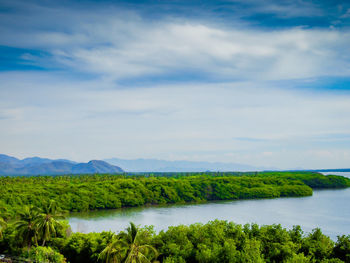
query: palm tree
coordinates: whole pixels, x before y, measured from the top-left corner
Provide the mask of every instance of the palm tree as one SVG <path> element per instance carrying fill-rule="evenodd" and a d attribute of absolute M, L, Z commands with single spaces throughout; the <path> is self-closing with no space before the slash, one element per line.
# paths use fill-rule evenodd
<path fill-rule="evenodd" d="M 107 263 L 145 263 L 150 263 L 152 259 L 157 257 L 158 253 L 156 249 L 150 245 L 144 244 L 144 240 L 142 240 L 142 234 L 132 221 L 127 229 L 127 233 L 123 232 L 118 235 L 113 236 L 112 240 L 100 254 L 99 259 L 103 260 Z"/>
<path fill-rule="evenodd" d="M 65 218 L 63 214 L 58 211 L 56 203 L 54 201 L 50 201 L 50 203 L 42 208 L 38 217 L 35 222 L 36 226 L 37 226 L 39 235 L 42 239 L 42 246 L 44 246 L 46 241 L 50 240 L 52 236 L 56 236 L 57 235 L 57 231 L 62 228 L 62 224 L 59 221 L 59 219 L 63 219 Z"/>
<path fill-rule="evenodd" d="M 0 238 L 2 238 L 2 234 L 3 230 L 7 227 L 7 222 L 9 214 L 7 213 L 7 209 L 3 207 L 0 207 Z"/>
<path fill-rule="evenodd" d="M 106 247 L 99 255 L 98 259 L 103 260 L 103 262 L 110 263 L 121 263 L 125 257 L 125 255 L 127 251 L 127 243 L 122 239 L 120 237 L 113 234 L 111 240 Z"/>
<path fill-rule="evenodd" d="M 0 238 L 2 238 L 2 233 L 5 228 L 6 228 L 7 224 L 4 218 L 0 217 Z"/>
<path fill-rule="evenodd" d="M 134 223 L 130 222 L 130 226 L 127 229 L 127 233 L 123 233 L 122 235 L 128 243 L 129 247 L 127 256 L 125 260 L 125 263 L 141 263 L 145 262 L 150 263 L 152 258 L 156 258 L 158 254 L 157 250 L 153 247 L 151 245 L 143 244 L 142 238 L 139 231 L 138 227 L 136 227 Z M 150 259 L 148 258 L 150 255 Z"/>
<path fill-rule="evenodd" d="M 36 209 L 32 206 L 25 206 L 23 210 L 24 211 L 18 212 L 19 220 L 14 224 L 17 230 L 17 235 L 22 238 L 23 242 L 23 245 L 27 245 L 28 247 L 28 252 L 31 247 L 32 243 L 32 242 L 37 243 L 38 231 L 35 223 L 38 218 L 39 214 L 38 215 L 38 210 Z"/>

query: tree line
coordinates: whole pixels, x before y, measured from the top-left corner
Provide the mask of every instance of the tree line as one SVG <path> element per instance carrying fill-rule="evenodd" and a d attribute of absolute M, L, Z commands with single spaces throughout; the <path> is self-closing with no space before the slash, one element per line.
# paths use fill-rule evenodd
<path fill-rule="evenodd" d="M 84 262 L 82 258 L 75 258 L 71 250 L 74 247 L 78 249 L 74 252 L 83 255 L 85 253 L 76 246 L 75 242 L 79 236 L 71 233 L 69 225 L 64 219 L 64 212 L 58 210 L 55 201 L 50 201 L 49 205 L 42 209 L 31 206 L 25 206 L 22 211 L 17 212 L 16 218 L 9 218 L 3 208 L 0 218 L 0 252 L 8 255 L 4 258 L 0 258 L 0 262 L 11 262 L 15 260 L 22 262 L 57 262 L 61 263 L 69 262 Z M 122 262 L 126 263 L 141 262 L 150 262 L 158 257 L 158 251 L 151 245 L 146 243 L 145 237 L 152 234 L 145 229 L 141 229 L 131 223 L 125 232 L 123 231 L 117 234 L 110 232 L 101 233 L 103 237 L 98 244 L 97 254 L 90 255 L 88 261 L 101 262 Z M 87 250 L 92 251 L 96 249 L 93 245 Z M 79 240 L 80 245 L 85 242 Z"/>
<path fill-rule="evenodd" d="M 148 174 L 131 176 L 99 175 L 65 176 L 0 177 L 0 252 L 24 259 L 30 259 L 39 262 L 139 262 L 313 262 L 350 262 L 350 236 L 340 236 L 336 242 L 323 234 L 319 228 L 306 235 L 298 225 L 289 231 L 279 225 L 261 226 L 254 224 L 241 226 L 230 222 L 216 220 L 205 224 L 194 224 L 190 226 L 175 226 L 156 234 L 151 226 L 140 228 L 131 223 L 127 229 L 118 233 L 106 232 L 85 234 L 81 233 L 71 233 L 68 223 L 64 218 L 68 211 L 77 211 L 157 204 L 255 198 L 271 198 L 287 196 L 304 196 L 312 194 L 312 188 L 338 188 L 350 186 L 350 179 L 339 176 L 326 176 L 317 173 L 285 172 L 269 172 L 265 173 L 243 173 L 237 174 L 229 173 L 157 175 Z"/>
<path fill-rule="evenodd" d="M 137 175 L 133 176 L 103 175 L 57 176 L 11 177 L 0 177 L 0 207 L 6 207 L 10 213 L 14 214 L 25 205 L 32 205 L 39 208 L 43 208 L 49 204 L 50 200 L 54 200 L 60 209 L 70 211 L 84 211 L 98 209 L 112 209 L 124 207 L 141 206 L 147 204 L 163 204 L 210 201 L 215 200 L 226 200 L 260 198 L 269 198 L 312 195 L 312 188 L 337 188 L 350 186 L 350 179 L 339 176 L 326 176 L 316 173 L 269 172 L 271 173 L 263 173 L 233 174 L 229 173 L 211 174 L 177 174 L 173 176 L 165 175 Z"/>
<path fill-rule="evenodd" d="M 11 256 L 5 256 L 5 262 L 11 262 L 11 259 L 20 258 L 22 262 L 54 262 L 63 263 L 67 262 L 102 263 L 137 263 L 146 262 L 183 263 L 187 262 L 202 263 L 211 262 L 216 263 L 261 263 L 265 262 L 272 263 L 282 262 L 291 263 L 317 262 L 328 263 L 335 263 L 350 262 L 350 235 L 339 236 L 336 242 L 332 241 L 328 236 L 324 235 L 320 229 L 316 228 L 311 233 L 305 234 L 298 225 L 288 230 L 277 224 L 260 226 L 256 224 L 247 224 L 243 226 L 235 223 L 219 220 L 211 221 L 206 224 L 195 223 L 189 226 L 182 225 L 169 227 L 167 230 L 156 233 L 151 226 L 141 228 L 131 223 L 127 229 L 118 233 L 109 232 L 93 233 L 72 233 L 66 221 L 58 220 L 63 217 L 61 212 L 57 210 L 52 201 L 46 211 L 33 207 L 24 207 L 23 211 L 17 215 L 16 220 L 8 221 L 3 217 L 0 241 L 0 252 Z"/>

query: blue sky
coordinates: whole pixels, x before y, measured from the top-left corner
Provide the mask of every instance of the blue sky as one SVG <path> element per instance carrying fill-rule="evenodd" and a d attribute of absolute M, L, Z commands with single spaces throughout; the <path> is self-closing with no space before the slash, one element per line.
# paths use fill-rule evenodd
<path fill-rule="evenodd" d="M 0 147 L 2 153 L 22 157 L 37 155 L 54 158 L 69 158 L 79 161 L 114 157 L 125 158 L 155 158 L 171 160 L 223 161 L 284 168 L 327 168 L 350 167 L 350 3 L 346 1 L 260 1 L 254 0 L 204 1 L 34 1 L 0 0 Z"/>

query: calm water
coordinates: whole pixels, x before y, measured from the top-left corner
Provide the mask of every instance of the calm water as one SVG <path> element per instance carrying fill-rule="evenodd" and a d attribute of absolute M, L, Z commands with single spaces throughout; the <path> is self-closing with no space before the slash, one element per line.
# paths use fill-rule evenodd
<path fill-rule="evenodd" d="M 337 235 L 350 234 L 350 188 L 339 190 L 324 190 L 314 191 L 313 196 L 309 197 L 250 200 L 216 202 L 203 204 L 183 205 L 177 205 L 158 207 L 129 208 L 125 209 L 97 211 L 85 213 L 76 213 L 71 215 L 69 222 L 73 231 L 86 232 L 98 232 L 111 230 L 117 232 L 126 228 L 130 221 L 142 226 L 147 225 L 154 225 L 156 231 L 166 229 L 170 226 L 175 225 L 184 224 L 188 225 L 197 222 L 205 223 L 212 220 L 216 219 L 232 221 L 241 224 L 251 223 L 266 224 L 280 223 L 285 227 L 290 228 L 294 225 L 301 225 L 304 231 L 308 232 L 317 227 L 320 227 L 324 233 L 335 239 Z M 350 173 L 344 174 L 343 175 L 350 177 Z"/>

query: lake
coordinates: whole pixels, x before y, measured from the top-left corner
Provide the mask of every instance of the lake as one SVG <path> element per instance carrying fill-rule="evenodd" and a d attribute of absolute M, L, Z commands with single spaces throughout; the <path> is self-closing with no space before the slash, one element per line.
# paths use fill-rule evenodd
<path fill-rule="evenodd" d="M 256 223 L 260 225 L 267 224 L 280 224 L 284 227 L 290 228 L 294 225 L 300 225 L 305 232 L 309 232 L 313 229 L 317 227 L 321 228 L 324 234 L 328 235 L 335 240 L 337 235 L 350 234 L 350 211 L 349 207 L 350 199 L 350 188 L 337 190 L 314 190 L 313 196 L 292 198 L 264 199 L 225 201 L 197 204 L 175 205 L 144 207 L 96 211 L 80 213 L 72 213 L 69 218 L 69 222 L 74 232 L 81 232 L 86 233 L 90 232 L 113 231 L 118 232 L 125 229 L 131 221 L 138 225 L 154 225 L 156 231 L 164 230 L 171 226 L 182 224 L 188 225 L 196 222 L 205 223 L 216 219 L 232 221 L 239 224 Z M 350 177 L 350 173 L 341 173 L 345 176 Z"/>

